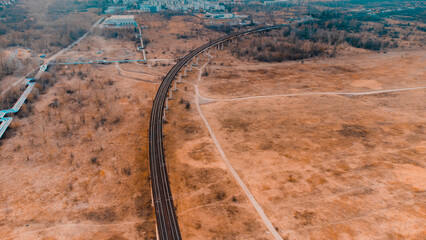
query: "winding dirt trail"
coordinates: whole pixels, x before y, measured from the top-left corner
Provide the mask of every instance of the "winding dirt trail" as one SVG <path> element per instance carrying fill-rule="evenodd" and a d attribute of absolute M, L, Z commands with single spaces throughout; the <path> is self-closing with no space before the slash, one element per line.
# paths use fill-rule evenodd
<path fill-rule="evenodd" d="M 221 146 L 211 127 L 201 109 L 200 104 L 200 92 L 198 86 L 202 78 L 202 73 L 204 69 L 209 63 L 208 60 L 204 65 L 197 69 L 199 70 L 197 82 L 194 84 L 195 92 L 196 92 L 195 99 L 196 108 L 200 115 L 214 143 L 227 167 L 250 201 L 262 219 L 269 231 L 273 236 L 277 240 L 282 240 L 282 238 L 274 227 L 269 219 L 264 212 L 262 208 L 256 200 L 255 198 L 239 176 L 238 174 L 232 166 L 229 160 Z"/>
<path fill-rule="evenodd" d="M 377 90 L 377 91 L 355 92 L 324 92 L 302 93 L 287 94 L 271 95 L 264 95 L 258 96 L 244 97 L 236 98 L 218 99 L 214 99 L 202 96 L 200 96 L 206 100 L 215 102 L 234 101 L 246 100 L 262 98 L 288 97 L 297 96 L 302 96 L 323 95 L 339 95 L 354 96 L 371 95 L 385 93 L 386 93 L 415 90 L 426 89 L 426 86 L 422 87 L 404 88 L 397 89 Z"/>
<path fill-rule="evenodd" d="M 146 221 L 131 221 L 127 222 L 110 223 L 102 224 L 82 223 L 68 223 L 57 225 L 52 227 L 35 230 L 21 233 L 0 238 L 0 240 L 7 240 L 16 238 L 31 234 L 54 230 L 64 228 L 71 228 L 80 227 L 78 228 L 88 227 L 92 228 L 105 227 L 119 226 L 128 225 L 132 225 L 140 223 L 144 223 Z"/>

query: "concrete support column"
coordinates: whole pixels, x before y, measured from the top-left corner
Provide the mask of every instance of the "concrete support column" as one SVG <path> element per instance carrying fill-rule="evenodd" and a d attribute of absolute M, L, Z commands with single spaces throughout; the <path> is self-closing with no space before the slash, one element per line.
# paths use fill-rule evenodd
<path fill-rule="evenodd" d="M 183 77 L 186 77 L 187 75 L 187 66 L 186 68 L 185 66 L 184 71 Z"/>
<path fill-rule="evenodd" d="M 199 57 L 198 56 L 196 57 L 195 66 L 197 66 L 199 65 Z"/>
<path fill-rule="evenodd" d="M 174 87 L 173 91 L 177 91 L 177 81 L 175 79 L 174 83 Z"/>
<path fill-rule="evenodd" d="M 165 111 L 168 111 L 169 109 L 169 105 L 168 100 L 170 99 L 166 98 Z"/>
<path fill-rule="evenodd" d="M 179 84 L 182 83 L 182 73 L 180 73 L 178 77 L 178 82 Z"/>
<path fill-rule="evenodd" d="M 173 98 L 173 89 L 170 89 L 169 94 L 169 100 L 172 100 Z"/>
<path fill-rule="evenodd" d="M 167 121 L 166 120 L 166 112 L 164 110 L 163 115 L 163 122 Z"/>

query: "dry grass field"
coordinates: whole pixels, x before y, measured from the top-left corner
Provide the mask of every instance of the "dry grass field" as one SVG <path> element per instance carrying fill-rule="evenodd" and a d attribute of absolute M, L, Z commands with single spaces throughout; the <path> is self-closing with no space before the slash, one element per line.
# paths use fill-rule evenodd
<path fill-rule="evenodd" d="M 51 80 L 57 82 L 53 87 L 43 91 L 39 85 L 28 102 L 14 119 L 10 128 L 0 143 L 0 239 L 150 239 L 155 238 L 155 218 L 151 203 L 148 160 L 148 126 L 152 100 L 163 72 L 168 70 L 169 65 L 152 66 L 141 64 L 125 64 L 121 65 L 88 65 L 66 66 L 53 70 Z M 120 47 L 131 52 L 134 48 L 133 43 L 124 40 L 104 39 L 93 35 L 61 59 L 75 60 L 79 58 L 93 59 L 99 49 L 94 49 L 95 45 L 104 50 L 102 56 L 111 59 L 120 55 L 115 49 L 106 46 Z"/>
<path fill-rule="evenodd" d="M 143 30 L 144 39 L 150 41 L 147 45 L 148 58 L 153 59 L 160 59 L 174 57 L 172 58 L 182 57 L 192 50 L 204 44 L 210 40 L 217 38 L 224 35 L 224 33 L 220 33 L 204 28 L 200 19 L 193 16 L 174 16 L 169 20 L 165 20 L 165 18 L 158 15 L 147 15 L 142 18 L 142 26 L 149 28 Z"/>
<path fill-rule="evenodd" d="M 243 62 L 223 52 L 206 68 L 209 76 L 204 76 L 200 84 L 200 95 L 204 97 L 201 108 L 232 165 L 260 204 L 275 227 L 284 239 L 424 239 L 426 174 L 425 163 L 426 147 L 425 128 L 425 89 L 375 93 L 382 90 L 426 87 L 425 52 L 421 51 L 396 51 L 385 54 L 369 53 L 348 54 L 334 59 L 314 59 L 303 62 L 291 62 L 272 64 L 252 62 Z M 166 147 L 172 186 L 175 195 L 182 232 L 187 239 L 253 239 L 272 238 L 252 206 L 225 166 L 195 108 L 193 85 L 197 78 L 194 71 L 179 88 L 168 117 L 169 124 L 166 128 Z M 235 218 L 246 220 L 248 216 L 255 225 L 250 232 L 242 231 Z M 235 204 L 243 208 L 231 216 L 226 211 Z M 365 95 L 338 95 L 334 93 L 356 93 L 360 92 L 370 93 Z M 226 193 L 224 198 L 219 198 L 217 192 L 222 189 Z M 238 193 L 238 202 L 229 201 Z M 191 107 L 185 110 L 185 101 L 189 101 Z M 269 95 L 294 94 L 289 96 L 271 96 Z M 303 95 L 307 93 L 325 93 L 316 95 Z M 255 98 L 246 98 L 253 96 L 267 96 Z M 224 228 L 216 226 L 219 221 Z"/>
<path fill-rule="evenodd" d="M 266 233 L 266 229 L 242 191 L 236 184 L 222 161 L 195 108 L 191 95 L 191 90 L 188 86 L 178 85 L 182 86 L 175 97 L 167 116 L 169 123 L 165 125 L 165 147 L 171 186 L 183 239 L 270 239 Z"/>
<path fill-rule="evenodd" d="M 119 77 L 113 66 L 72 67 L 67 70 L 60 70 L 57 84 L 44 95 L 40 95 L 28 117 L 15 119 L 1 143 L 0 194 L 0 233 L 1 239 L 134 239 L 155 237 L 154 220 L 151 204 L 148 164 L 147 157 L 147 129 L 152 96 L 155 92 L 155 85 Z"/>
<path fill-rule="evenodd" d="M 194 90 L 198 87 L 203 98 L 201 108 L 232 165 L 262 207 L 274 226 L 284 239 L 422 239 L 425 235 L 425 157 L 426 153 L 425 122 L 426 89 L 406 89 L 426 86 L 425 50 L 393 51 L 386 54 L 358 51 L 348 48 L 341 57 L 269 64 L 235 59 L 227 50 L 219 53 L 206 68 L 201 81 L 197 82 L 198 68 L 191 72 L 174 96 L 165 127 L 165 150 L 171 184 L 183 239 L 273 239 L 253 206 L 225 165 L 197 109 Z M 155 218 L 151 203 L 148 160 L 148 126 L 152 101 L 161 78 L 172 67 L 174 59 L 222 34 L 202 28 L 201 22 L 194 17 L 174 16 L 168 22 L 158 15 L 148 15 L 141 20 L 149 29 L 143 29 L 144 38 L 150 41 L 147 46 L 148 60 L 170 59 L 166 61 L 151 61 L 146 64 L 64 66 L 52 72 L 51 79 L 57 83 L 46 90 L 39 86 L 23 108 L 0 143 L 0 240 L 69 240 L 97 239 L 106 240 L 155 239 Z M 141 59 L 141 54 L 136 52 L 134 43 L 124 39 L 107 39 L 94 34 L 61 57 L 61 61 Z M 389 89 L 400 89 L 405 91 L 376 92 Z M 365 95 L 342 94 L 369 92 Z"/>
<path fill-rule="evenodd" d="M 152 29 L 145 29 L 143 33 L 152 42 L 147 46 L 149 62 L 124 64 L 63 66 L 52 70 L 48 79 L 55 84 L 45 90 L 39 85 L 12 123 L 0 145 L 0 240 L 25 239 L 51 240 L 56 239 L 88 239 L 112 240 L 133 239 L 155 239 L 155 219 L 151 201 L 148 158 L 148 131 L 150 112 L 153 98 L 161 79 L 173 65 L 176 55 L 181 56 L 193 46 L 199 45 L 215 34 L 208 30 L 195 36 L 194 30 L 184 34 L 192 34 L 189 39 L 179 39 L 173 29 L 186 27 L 193 29 L 200 27 L 186 17 L 176 16 L 166 24 Z M 126 39 L 106 39 L 97 34 L 93 34 L 60 57 L 59 61 L 66 62 L 99 60 L 142 59 L 142 54 L 136 51 L 134 43 Z M 186 44 L 188 48 L 177 53 L 180 44 Z M 224 197 L 221 189 L 216 186 L 220 198 Z M 253 224 L 248 219 L 246 229 L 250 229 Z M 161 58 L 169 61 L 154 61 Z M 239 188 L 234 188 L 233 192 L 238 192 Z M 163 21 L 158 17 L 157 22 Z"/>

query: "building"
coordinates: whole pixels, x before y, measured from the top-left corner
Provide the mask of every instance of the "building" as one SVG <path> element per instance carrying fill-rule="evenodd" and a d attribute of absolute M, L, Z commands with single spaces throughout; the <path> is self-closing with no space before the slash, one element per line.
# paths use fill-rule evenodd
<path fill-rule="evenodd" d="M 145 9 L 147 10 L 147 6 L 157 6 L 158 11 L 165 9 L 176 11 L 186 11 L 190 10 L 199 11 L 201 10 L 206 11 L 224 11 L 226 7 L 222 5 L 217 2 L 202 0 L 184 0 L 186 1 L 178 0 L 147 0 L 146 2 L 145 0 L 143 5 L 146 5 Z"/>
<path fill-rule="evenodd" d="M 125 9 L 124 7 L 116 6 L 109 6 L 105 11 L 106 14 L 112 14 L 117 12 L 124 11 Z"/>
<path fill-rule="evenodd" d="M 233 19 L 242 18 L 246 18 L 249 16 L 245 15 L 238 15 L 234 13 L 221 12 L 217 12 L 215 13 L 206 13 L 204 16 L 204 18 L 209 19 Z"/>
<path fill-rule="evenodd" d="M 142 12 L 147 12 L 156 13 L 162 10 L 162 7 L 159 5 L 140 4 L 139 6 L 139 10 Z"/>
<path fill-rule="evenodd" d="M 288 0 L 270 0 L 272 1 L 267 1 L 263 2 L 263 5 L 271 5 L 282 4 L 288 2 Z"/>
<path fill-rule="evenodd" d="M 102 23 L 103 27 L 116 28 L 130 28 L 137 27 L 137 23 L 135 20 L 135 19 L 134 15 L 114 15 L 110 17 L 109 17 Z"/>

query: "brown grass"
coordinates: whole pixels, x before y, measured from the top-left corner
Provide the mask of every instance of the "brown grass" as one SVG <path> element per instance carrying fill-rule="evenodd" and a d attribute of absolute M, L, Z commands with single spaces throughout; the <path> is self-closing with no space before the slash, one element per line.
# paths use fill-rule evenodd
<path fill-rule="evenodd" d="M 232 164 L 262 206 L 274 225 L 282 231 L 282 236 L 291 239 L 334 239 L 366 237 L 417 239 L 425 233 L 419 223 L 425 219 L 421 212 L 425 186 L 423 182 L 425 171 L 423 157 L 425 153 L 423 119 L 424 111 L 422 99 L 426 90 L 411 91 L 353 97 L 337 96 L 307 96 L 264 98 L 227 102 L 219 102 L 202 105 L 202 109 Z M 222 98 L 305 92 L 320 92 L 339 91 L 350 92 L 423 86 L 424 64 L 417 52 L 394 52 L 386 56 L 377 54 L 346 57 L 338 59 L 339 64 L 330 60 L 317 60 L 303 63 L 287 63 L 270 65 L 241 62 L 223 55 L 224 65 L 213 65 L 213 73 L 203 80 L 201 92 L 203 96 Z M 225 78 L 231 70 L 239 70 L 240 77 Z M 272 70 L 267 73 L 260 71 L 260 67 Z M 257 79 L 252 83 L 246 79 Z M 360 79 L 367 80 L 358 85 Z M 396 227 L 405 224 L 404 228 Z M 411 59 L 410 64 L 405 59 Z"/>
<path fill-rule="evenodd" d="M 6 139 L 2 139 L 1 174 L 1 201 L 0 208 L 4 213 L 0 219 L 0 236 L 6 236 L 41 230 L 40 232 L 28 233 L 12 239 L 41 239 L 63 237 L 70 239 L 110 239 L 115 236 L 119 239 L 155 239 L 154 217 L 151 203 L 148 160 L 147 128 L 149 119 L 149 109 L 154 91 L 151 85 L 131 80 L 118 80 L 113 66 L 87 66 L 64 69 L 62 74 L 58 75 L 58 83 L 45 91 L 34 104 L 36 114 L 14 120 L 13 134 L 8 134 Z M 17 165 L 21 166 L 16 170 Z"/>

